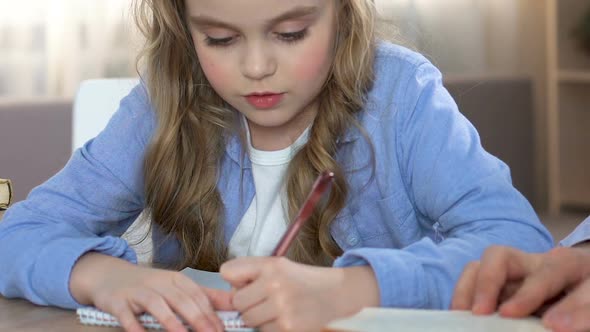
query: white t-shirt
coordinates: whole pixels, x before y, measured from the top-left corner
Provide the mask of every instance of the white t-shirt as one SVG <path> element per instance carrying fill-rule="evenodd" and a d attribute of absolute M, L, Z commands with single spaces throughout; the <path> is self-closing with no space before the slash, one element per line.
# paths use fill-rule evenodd
<path fill-rule="evenodd" d="M 284 149 L 276 151 L 265 151 L 257 150 L 252 146 L 249 131 L 247 136 L 250 160 L 252 165 L 252 171 L 256 193 L 251 203 L 231 239 L 229 245 L 229 257 L 248 256 L 269 256 L 287 228 L 287 212 L 286 195 L 284 183 L 284 177 L 289 163 L 298 150 L 306 143 L 309 137 L 309 126 L 292 145 Z"/>

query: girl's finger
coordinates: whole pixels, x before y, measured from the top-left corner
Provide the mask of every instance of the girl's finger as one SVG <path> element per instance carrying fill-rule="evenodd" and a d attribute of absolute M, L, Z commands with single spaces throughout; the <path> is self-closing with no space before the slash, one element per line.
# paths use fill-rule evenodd
<path fill-rule="evenodd" d="M 136 304 L 142 307 L 157 320 L 164 329 L 170 331 L 187 332 L 187 330 L 162 296 L 150 290 L 151 291 L 143 291 L 135 295 L 134 299 Z"/>
<path fill-rule="evenodd" d="M 262 271 L 263 268 L 271 258 L 267 257 L 242 257 L 227 262 L 222 265 L 220 269 L 221 276 L 235 288 L 241 288 L 251 281 L 256 280 Z"/>
<path fill-rule="evenodd" d="M 145 332 L 145 330 L 142 326 L 137 319 L 135 314 L 132 309 L 130 304 L 124 301 L 114 301 L 108 309 L 106 307 L 105 309 L 99 308 L 100 309 L 110 313 L 116 318 L 121 326 L 125 331 L 132 332 Z"/>
<path fill-rule="evenodd" d="M 173 311 L 179 315 L 190 326 L 197 331 L 208 331 L 212 329 L 219 331 L 223 331 L 223 327 L 219 319 L 212 319 L 206 314 L 206 310 L 196 297 L 183 292 L 175 286 L 168 287 L 156 290 L 166 301 Z M 199 294 L 202 298 L 205 294 Z"/>
<path fill-rule="evenodd" d="M 211 327 L 216 329 L 218 331 L 224 331 L 224 327 L 221 321 L 217 315 L 206 294 L 202 290 L 199 286 L 195 285 L 198 289 L 193 290 L 188 293 L 191 299 L 200 309 L 202 317 L 204 317 Z"/>
<path fill-rule="evenodd" d="M 192 281 L 191 279 L 181 275 L 180 278 L 176 279 L 174 283 L 178 290 L 188 295 L 200 308 L 202 312 L 211 324 L 221 331 L 224 329 L 223 325 L 216 312 L 216 310 L 230 310 L 231 305 L 227 305 L 226 303 L 221 303 L 221 295 L 224 291 L 214 292 L 215 291 L 208 292 L 208 288 L 200 286 Z M 231 298 L 228 291 L 226 293 L 226 297 L 225 302 L 231 303 Z M 212 297 L 216 301 L 215 305 L 211 300 Z M 216 306 L 216 304 L 223 304 L 225 306 Z M 211 299 L 209 294 L 211 294 Z"/>
<path fill-rule="evenodd" d="M 247 326 L 255 327 L 259 327 L 269 323 L 277 319 L 278 315 L 278 308 L 275 304 L 270 301 L 264 301 L 242 312 L 241 316 L 243 320 Z"/>
<path fill-rule="evenodd" d="M 261 332 L 272 332 L 281 331 L 280 327 L 275 320 L 267 323 L 263 325 L 258 327 L 258 331 Z"/>
<path fill-rule="evenodd" d="M 232 303 L 232 298 L 233 296 L 231 292 L 223 290 L 207 288 L 208 287 L 201 287 L 202 291 L 206 294 L 210 302 L 216 310 L 228 311 L 235 310 Z"/>
<path fill-rule="evenodd" d="M 233 297 L 233 304 L 236 309 L 243 313 L 252 307 L 262 303 L 271 294 L 276 291 L 280 291 L 281 287 L 276 281 L 270 281 L 270 282 L 263 278 L 260 278 L 236 291 Z"/>
<path fill-rule="evenodd" d="M 195 283 L 189 278 L 183 275 L 178 275 L 178 278 L 174 278 L 174 285 L 178 291 L 184 294 L 187 294 L 191 301 L 193 301 L 200 309 L 201 313 L 207 320 L 212 327 L 219 331 L 223 331 L 224 329 L 223 325 L 204 290 L 204 288 Z"/>

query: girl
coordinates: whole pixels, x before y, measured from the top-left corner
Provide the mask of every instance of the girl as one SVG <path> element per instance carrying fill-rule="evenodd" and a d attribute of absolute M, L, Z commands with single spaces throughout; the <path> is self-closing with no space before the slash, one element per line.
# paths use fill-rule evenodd
<path fill-rule="evenodd" d="M 0 227 L 0 293 L 7 297 L 24 297 L 36 303 L 71 308 L 90 304 L 114 314 L 128 331 L 141 330 L 133 314 L 148 311 L 169 330 L 182 331 L 178 316 L 200 331 L 222 330 L 213 309 L 239 309 L 245 322 L 262 330 L 317 330 L 331 319 L 353 313 L 365 306 L 448 308 L 454 285 L 467 261 L 477 259 L 490 244 L 511 245 L 530 252 L 549 250 L 553 241 L 526 200 L 512 187 L 508 167 L 482 149 L 476 131 L 460 113 L 442 85 L 440 73 L 424 57 L 398 46 L 375 40 L 375 8 L 369 0 L 139 0 L 138 21 L 147 40 L 143 56 L 146 72 L 140 85 L 126 97 L 104 131 L 77 151 L 64 169 L 29 195 L 28 199 L 10 209 Z M 152 218 L 155 247 L 154 264 L 175 270 L 187 266 L 220 272 L 236 289 L 232 294 L 196 286 L 176 271 L 136 266 L 136 253 L 119 237 L 144 208 Z M 305 197 L 318 173 L 332 169 L 337 177 L 325 204 L 316 210 L 285 259 L 265 257 L 229 259 L 241 256 L 268 256 Z"/>

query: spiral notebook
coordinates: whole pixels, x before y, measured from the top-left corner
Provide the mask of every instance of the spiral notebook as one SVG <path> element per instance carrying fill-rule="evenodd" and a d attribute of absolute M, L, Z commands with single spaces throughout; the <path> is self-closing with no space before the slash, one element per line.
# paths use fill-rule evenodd
<path fill-rule="evenodd" d="M 91 307 L 87 307 L 83 308 L 79 308 L 76 312 L 81 323 L 85 325 L 89 325 L 109 327 L 119 327 L 120 325 L 115 317 L 98 309 Z M 246 327 L 242 320 L 238 316 L 238 312 L 232 311 L 218 311 L 217 314 L 223 323 L 226 331 L 229 332 L 248 332 L 255 331 L 255 329 Z M 162 327 L 154 317 L 148 314 L 143 314 L 138 317 L 139 322 L 146 328 L 151 329 L 163 329 Z M 185 324 L 186 328 L 190 328 L 189 326 Z"/>
<path fill-rule="evenodd" d="M 109 327 L 116 327 L 120 326 L 116 317 L 92 307 L 87 307 L 76 310 L 79 319 L 82 324 Z M 200 285 L 211 288 L 228 290 L 232 287 L 220 277 L 219 273 L 208 272 L 189 268 L 180 271 Z M 238 318 L 238 312 L 234 311 L 218 311 L 217 313 L 225 327 L 225 331 L 232 332 L 246 332 L 257 331 L 253 328 L 246 327 L 242 320 Z M 143 314 L 137 318 L 145 328 L 154 329 L 163 329 L 154 317 L 148 314 Z"/>

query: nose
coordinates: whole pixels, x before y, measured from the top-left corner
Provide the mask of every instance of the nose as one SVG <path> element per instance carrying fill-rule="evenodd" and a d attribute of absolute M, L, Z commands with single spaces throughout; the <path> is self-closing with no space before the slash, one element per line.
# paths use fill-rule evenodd
<path fill-rule="evenodd" d="M 253 80 L 261 80 L 274 74 L 277 67 L 276 59 L 272 53 L 271 47 L 265 46 L 264 43 L 250 43 L 247 47 L 242 60 L 242 74 L 246 77 Z"/>

